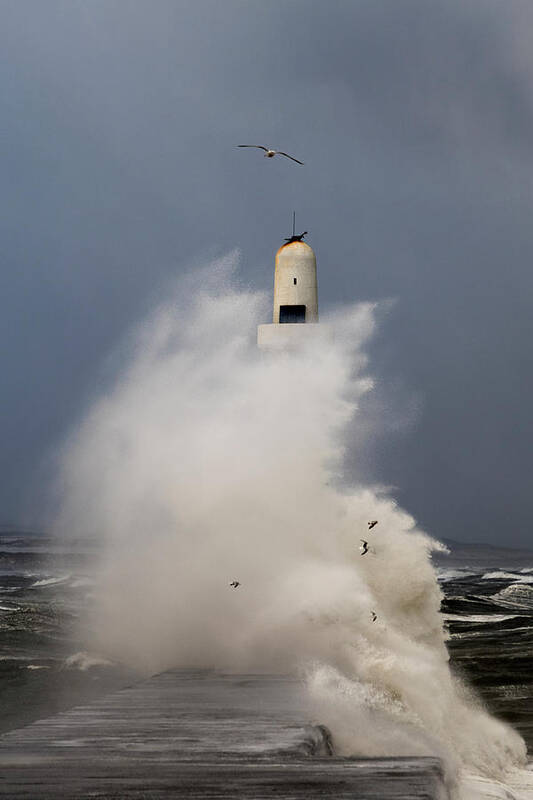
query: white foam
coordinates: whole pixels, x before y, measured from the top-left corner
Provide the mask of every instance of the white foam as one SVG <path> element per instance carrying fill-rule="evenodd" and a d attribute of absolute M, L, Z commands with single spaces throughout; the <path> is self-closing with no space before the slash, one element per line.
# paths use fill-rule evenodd
<path fill-rule="evenodd" d="M 69 579 L 70 575 L 58 577 L 53 577 L 39 580 L 31 584 L 31 588 L 36 587 L 40 587 L 56 585 L 56 584 L 63 583 Z"/>
<path fill-rule="evenodd" d="M 80 651 L 66 658 L 64 664 L 66 668 L 76 668 L 84 672 L 94 667 L 101 666 L 113 666 L 113 662 L 105 657 L 84 651 Z"/>
<path fill-rule="evenodd" d="M 497 570 L 486 573 L 482 576 L 482 579 L 512 580 L 517 582 L 526 583 L 533 583 L 533 575 L 514 572 L 508 572 L 500 570 Z"/>
<path fill-rule="evenodd" d="M 436 573 L 439 581 L 444 582 L 455 579 L 460 578 L 471 576 L 476 574 L 475 572 L 469 569 L 452 568 L 436 567 Z"/>
<path fill-rule="evenodd" d="M 491 596 L 501 605 L 513 608 L 524 608 L 531 609 L 533 602 L 533 588 L 531 585 L 522 583 L 513 583 Z"/>
<path fill-rule="evenodd" d="M 515 618 L 516 615 L 488 614 L 470 615 L 466 615 L 443 613 L 444 618 L 449 621 L 454 621 L 478 623 L 486 623 L 499 622 Z"/>
<path fill-rule="evenodd" d="M 529 763 L 525 769 L 510 769 L 502 781 L 488 778 L 465 771 L 461 774 L 460 787 L 460 800 L 530 800 L 533 796 L 533 765 Z"/>

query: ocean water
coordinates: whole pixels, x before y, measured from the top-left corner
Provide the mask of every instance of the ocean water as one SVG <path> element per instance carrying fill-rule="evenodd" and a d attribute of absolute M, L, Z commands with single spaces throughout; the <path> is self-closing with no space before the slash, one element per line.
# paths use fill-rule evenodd
<path fill-rule="evenodd" d="M 533 751 L 533 555 L 494 548 L 477 547 L 478 552 L 462 558 L 452 555 L 448 560 L 453 566 L 445 565 L 446 557 L 438 557 L 437 574 L 445 595 L 442 604 L 442 615 L 450 636 L 447 645 L 454 670 L 472 686 L 494 714 L 511 723 L 526 741 L 530 756 Z"/>
<path fill-rule="evenodd" d="M 477 697 L 494 716 L 511 724 L 523 737 L 528 749 L 528 768 L 507 782 L 491 782 L 478 778 L 471 779 L 471 792 L 476 797 L 533 798 L 533 553 L 483 546 L 464 546 L 452 542 L 450 556 L 435 556 L 437 574 L 444 593 L 441 611 L 449 637 L 447 644 L 452 670 L 465 681 L 466 686 L 473 689 Z"/>
<path fill-rule="evenodd" d="M 6 732 L 134 682 L 143 676 L 125 664 L 112 660 L 104 654 L 88 651 L 84 640 L 79 638 L 78 620 L 94 599 L 94 569 L 97 562 L 95 548 L 79 542 L 58 546 L 56 541 L 42 534 L 3 532 L 0 538 L 0 731 Z M 458 545 L 449 556 L 438 554 L 434 557 L 436 573 L 444 594 L 441 611 L 443 624 L 450 635 L 447 643 L 452 670 L 490 713 L 509 723 L 521 734 L 528 746 L 529 759 L 533 761 L 533 555 L 478 546 L 467 552 Z M 522 769 L 520 776 L 505 782 L 465 774 L 463 792 L 464 798 L 533 798 L 533 787 L 528 784 L 528 772 Z M 285 742 L 269 742 L 273 750 L 285 747 Z M 279 712 L 286 722 L 288 704 Z M 206 684 L 206 691 L 216 692 L 216 685 Z M 265 688 L 273 677 L 264 675 Z"/>
<path fill-rule="evenodd" d="M 0 532 L 0 732 L 4 732 L 98 696 L 135 678 L 136 674 L 126 666 L 114 663 L 100 656 L 86 652 L 80 639 L 77 621 L 91 600 L 93 581 L 91 575 L 95 554 L 88 545 L 71 543 L 64 548 L 45 534 L 8 531 Z"/>

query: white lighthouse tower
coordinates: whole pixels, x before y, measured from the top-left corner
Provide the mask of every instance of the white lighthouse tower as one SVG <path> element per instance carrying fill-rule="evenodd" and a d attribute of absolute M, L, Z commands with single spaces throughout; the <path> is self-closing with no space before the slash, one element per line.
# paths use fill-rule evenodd
<path fill-rule="evenodd" d="M 273 323 L 258 326 L 258 346 L 262 349 L 283 349 L 293 346 L 297 346 L 308 333 L 307 326 L 318 322 L 318 297 L 316 259 L 313 249 L 301 239 L 305 234 L 298 236 L 293 235 L 276 253 L 275 262 Z"/>

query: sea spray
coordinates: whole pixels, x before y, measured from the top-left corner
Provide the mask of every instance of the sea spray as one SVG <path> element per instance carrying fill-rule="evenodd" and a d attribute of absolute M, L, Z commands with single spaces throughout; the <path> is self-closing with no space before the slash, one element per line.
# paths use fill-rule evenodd
<path fill-rule="evenodd" d="M 298 671 L 305 674 L 314 711 L 332 731 L 334 744 L 340 753 L 359 755 L 437 754 L 482 775 L 498 778 L 526 758 L 523 740 L 507 726 L 489 716 L 450 671 L 440 608 L 441 594 L 429 557 L 438 544 L 416 529 L 413 519 L 384 494 L 365 485 L 360 475 L 349 492 L 343 468 L 345 450 L 366 425 L 358 413 L 358 399 L 372 388 L 363 348 L 375 325 L 374 306 L 365 303 L 336 312 L 322 322 L 324 334 L 296 353 L 259 353 L 254 342 L 257 322 L 267 316 L 265 296 L 232 285 L 233 255 L 186 279 L 130 339 L 129 357 L 106 394 L 95 403 L 63 449 L 60 473 L 63 502 L 57 525 L 60 534 L 99 537 L 101 556 L 94 602 L 84 622 L 87 646 L 111 659 L 126 661 L 149 672 L 180 665 L 263 671 Z M 358 548 L 361 537 L 368 538 L 373 550 L 362 557 Z M 378 518 L 378 526 L 367 533 L 366 522 Z M 228 586 L 234 578 L 242 584 L 235 590 Z"/>

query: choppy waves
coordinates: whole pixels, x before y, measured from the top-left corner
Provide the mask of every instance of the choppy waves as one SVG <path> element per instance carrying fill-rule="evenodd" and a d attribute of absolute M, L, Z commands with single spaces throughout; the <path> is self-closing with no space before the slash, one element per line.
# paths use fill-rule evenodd
<path fill-rule="evenodd" d="M 518 572 L 508 572 L 500 570 L 490 571 L 482 575 L 482 580 L 508 580 L 523 583 L 533 583 L 533 575 L 522 571 Z"/>
<path fill-rule="evenodd" d="M 474 565 L 469 568 L 439 568 L 439 577 L 445 593 L 442 605 L 442 613 L 450 635 L 448 645 L 453 669 L 477 690 L 492 711 L 512 724 L 524 737 L 532 754 L 533 750 L 533 676 L 530 669 L 533 659 L 533 604 L 532 567 L 521 567 L 514 569 L 485 568 Z M 511 769 L 504 780 L 495 780 L 465 771 L 462 778 L 464 800 L 529 800 L 533 795 L 533 774 L 530 769 Z"/>

